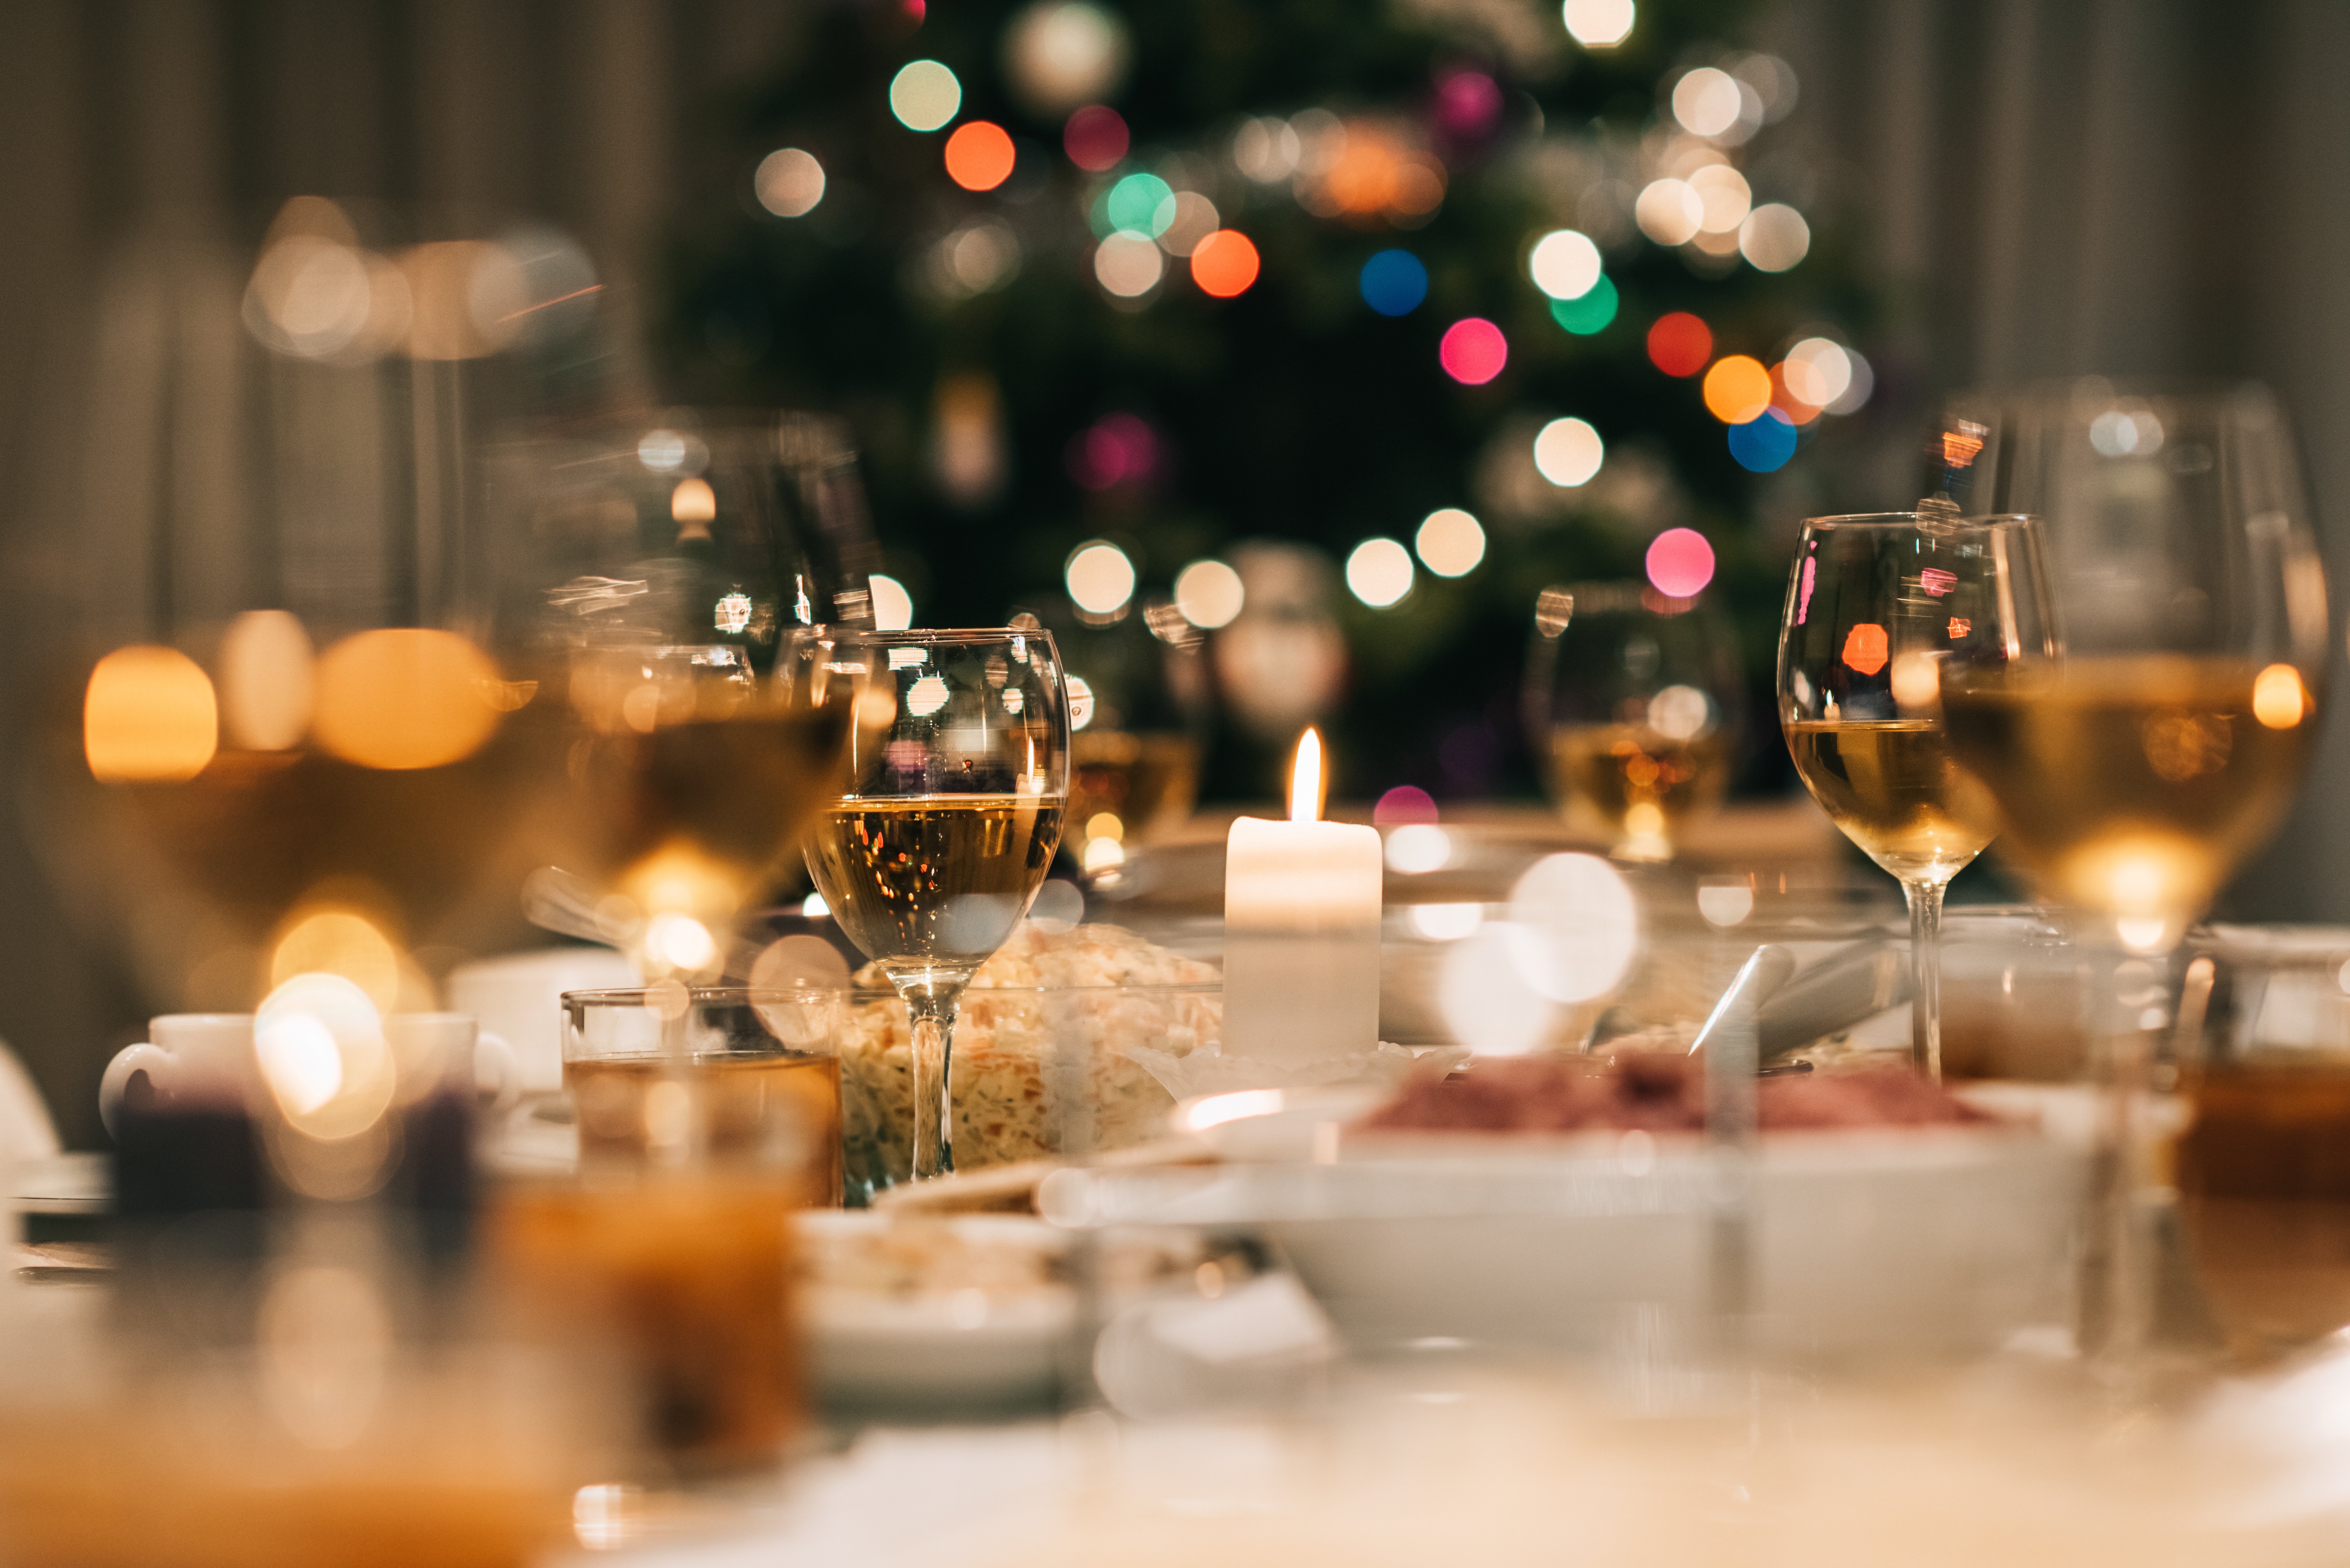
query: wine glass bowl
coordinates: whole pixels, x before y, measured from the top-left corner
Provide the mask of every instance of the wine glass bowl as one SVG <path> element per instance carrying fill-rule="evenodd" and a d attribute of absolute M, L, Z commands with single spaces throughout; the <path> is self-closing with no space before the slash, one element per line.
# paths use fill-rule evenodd
<path fill-rule="evenodd" d="M 1721 616 L 1697 599 L 1671 599 L 1642 583 L 1596 583 L 1545 589 L 1538 599 L 1524 691 L 1527 732 L 1544 767 L 1554 797 L 1572 827 L 1608 844 L 1625 859 L 1669 859 L 1676 836 L 1718 806 L 1735 765 L 1742 691 L 1734 643 Z"/>
<path fill-rule="evenodd" d="M 1804 523 L 1790 576 L 1779 650 L 1778 695 L 1782 725 L 1798 775 L 1837 826 L 1870 858 L 1901 881 L 1912 917 L 1914 1054 L 1920 1070 L 1939 1075 L 1939 1018 L 1936 949 L 1943 889 L 2000 832 L 2001 815 L 1991 794 L 1954 761 L 1943 715 L 1943 693 L 1951 681 L 1981 669 L 2002 670 L 2024 656 L 2054 657 L 2057 631 L 2042 601 L 2037 526 L 2026 517 L 1961 518 L 1951 507 L 1927 507 L 1916 512 L 1818 518 Z"/>
<path fill-rule="evenodd" d="M 882 969 L 912 1013 L 915 1108 L 913 1178 L 951 1171 L 950 1101 L 952 1026 L 962 992 L 978 968 L 1011 934 L 1044 882 L 1060 839 L 1070 788 L 1070 702 L 1057 652 L 1049 632 L 1012 628 L 842 634 L 832 650 L 836 665 L 865 681 L 845 788 L 810 835 L 805 856 L 817 890 L 843 933 Z"/>

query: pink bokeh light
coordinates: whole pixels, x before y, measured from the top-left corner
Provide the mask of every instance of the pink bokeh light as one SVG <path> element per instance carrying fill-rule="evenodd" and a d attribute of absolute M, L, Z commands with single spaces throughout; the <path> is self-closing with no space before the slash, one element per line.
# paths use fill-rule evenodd
<path fill-rule="evenodd" d="M 1491 77 L 1474 69 L 1457 71 L 1443 78 L 1437 88 L 1433 118 L 1445 133 L 1462 140 L 1481 137 L 1492 130 L 1503 109 L 1503 93 Z"/>
<path fill-rule="evenodd" d="M 1446 373 L 1465 385 L 1482 385 L 1495 379 L 1506 365 L 1509 348 L 1501 329 L 1488 319 L 1470 317 L 1455 323 L 1445 332 L 1440 345 L 1440 361 Z"/>
<path fill-rule="evenodd" d="M 1064 150 L 1074 163 L 1088 171 L 1098 172 L 1111 169 L 1126 157 L 1129 145 L 1129 132 L 1125 121 L 1116 110 L 1102 105 L 1093 105 L 1076 109 L 1064 125 Z"/>
<path fill-rule="evenodd" d="M 1696 596 L 1713 579 L 1716 557 L 1709 542 L 1695 530 L 1684 527 L 1666 530 L 1653 540 L 1646 555 L 1646 572 L 1650 582 L 1662 595 L 1683 599 Z"/>
<path fill-rule="evenodd" d="M 1148 480 L 1158 467 L 1160 455 L 1158 437 L 1148 421 L 1131 413 L 1109 413 L 1071 440 L 1066 462 L 1071 477 L 1084 488 L 1099 491 Z"/>
<path fill-rule="evenodd" d="M 1375 825 L 1383 826 L 1436 823 L 1439 819 L 1438 806 L 1427 791 L 1406 784 L 1393 787 L 1381 795 L 1374 806 L 1373 820 Z"/>

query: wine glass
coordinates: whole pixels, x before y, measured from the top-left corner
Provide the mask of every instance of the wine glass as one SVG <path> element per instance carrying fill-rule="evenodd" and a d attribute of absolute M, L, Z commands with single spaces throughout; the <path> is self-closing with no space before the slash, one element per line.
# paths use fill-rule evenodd
<path fill-rule="evenodd" d="M 1804 522 L 1790 578 L 1779 647 L 1778 693 L 1783 727 L 1798 774 L 1840 830 L 1903 886 L 1910 916 L 1913 975 L 1913 1061 L 1921 1074 L 1941 1075 L 1938 929 L 1945 888 L 1997 835 L 2001 821 L 1990 794 L 1954 762 L 1943 719 L 1942 693 L 1953 680 L 2056 653 L 2055 628 L 2042 601 L 2037 526 L 2027 517 L 1960 518 L 1954 507 L 1935 504 L 1915 512 L 1817 518 Z"/>
<path fill-rule="evenodd" d="M 833 649 L 837 665 L 868 681 L 858 707 L 872 718 L 856 728 L 847 788 L 812 831 L 805 853 L 816 886 L 842 931 L 880 967 L 907 1005 L 913 1031 L 905 1093 L 910 1097 L 911 1178 L 920 1179 L 952 1172 L 951 1038 L 962 993 L 980 965 L 1009 938 L 1045 880 L 1060 839 L 1069 793 L 1070 704 L 1058 654 L 1049 632 L 1009 627 L 975 629 L 842 632 Z"/>
<path fill-rule="evenodd" d="M 2326 593 L 2288 421 L 2272 395 L 2255 385 L 2126 388 L 2097 379 L 2043 386 L 2003 399 L 1964 399 L 1949 411 L 1931 448 L 1935 480 L 1947 493 L 2032 511 L 2045 520 L 2048 597 L 2064 619 L 2064 653 L 1947 674 L 1942 698 L 1952 751 L 1998 802 L 2003 849 L 2043 895 L 2079 912 L 2085 941 L 2110 957 L 2084 1023 L 2112 1087 L 2107 1170 L 2085 1269 L 2084 1339 L 2127 1374 L 2150 1326 L 2154 1282 L 2137 1200 L 2146 1179 L 2138 1128 L 2173 950 L 2241 863 L 2274 833 L 2293 802 L 2315 745 L 2327 637 Z"/>
<path fill-rule="evenodd" d="M 1555 796 L 1570 826 L 1612 844 L 1619 857 L 1639 860 L 1669 859 L 1675 836 L 1719 805 L 1735 763 L 1742 689 L 1734 641 L 1722 617 L 1698 598 L 1669 598 L 1648 585 L 1625 582 L 1547 588 L 1538 597 L 1524 688 L 1527 732 L 1541 756 Z"/>

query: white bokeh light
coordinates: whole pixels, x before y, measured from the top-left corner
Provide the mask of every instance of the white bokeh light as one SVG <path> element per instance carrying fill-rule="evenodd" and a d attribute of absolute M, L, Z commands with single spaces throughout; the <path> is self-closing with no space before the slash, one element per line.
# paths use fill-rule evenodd
<path fill-rule="evenodd" d="M 884 631 L 906 630 L 911 627 L 913 607 L 910 594 L 900 582 L 887 575 L 872 574 L 868 581 L 875 628 Z"/>
<path fill-rule="evenodd" d="M 936 60 L 918 59 L 902 67 L 892 79 L 888 95 L 893 114 L 909 129 L 924 132 L 936 131 L 953 119 L 960 109 L 962 94 L 959 80 L 949 67 Z"/>
<path fill-rule="evenodd" d="M 1533 247 L 1528 266 L 1534 283 L 1546 295 L 1556 299 L 1576 299 L 1588 293 L 1602 275 L 1602 257 L 1592 239 L 1575 230 L 1566 229 L 1549 232 Z"/>
<path fill-rule="evenodd" d="M 1719 137 L 1738 125 L 1743 99 L 1739 82 L 1728 73 L 1713 67 L 1702 67 L 1684 74 L 1675 87 L 1671 99 L 1675 119 L 1693 135 L 1709 138 Z"/>
<path fill-rule="evenodd" d="M 1460 508 L 1447 507 L 1430 513 L 1421 523 L 1415 535 L 1415 547 L 1420 561 L 1430 572 L 1444 577 L 1461 577 L 1483 562 L 1487 545 L 1485 531 L 1474 515 Z"/>
<path fill-rule="evenodd" d="M 1542 1046 L 1555 1027 L 1558 1008 L 1528 981 L 1517 956 L 1512 929 L 1503 925 L 1482 924 L 1479 929 L 1446 948 L 1437 977 L 1437 1008 L 1445 1028 L 1455 1041 L 1481 1055 L 1522 1054 Z"/>
<path fill-rule="evenodd" d="M 1699 198 L 1702 211 L 1700 232 L 1711 234 L 1730 234 L 1738 230 L 1752 208 L 1752 191 L 1746 179 L 1736 170 L 1725 164 L 1711 164 L 1692 171 L 1687 182 Z"/>
<path fill-rule="evenodd" d="M 804 150 L 786 147 L 768 154 L 756 168 L 754 182 L 755 195 L 764 209 L 777 217 L 796 218 L 806 214 L 822 201 L 827 180 L 819 161 Z"/>
<path fill-rule="evenodd" d="M 1833 405 L 1847 392 L 1853 380 L 1853 365 L 1846 349 L 1831 339 L 1814 337 L 1802 340 L 1787 352 L 1783 373 L 1789 393 L 1804 402 L 1821 409 Z"/>
<path fill-rule="evenodd" d="M 1558 854 L 1534 863 L 1513 885 L 1509 902 L 1509 949 L 1525 982 L 1548 999 L 1562 1002 L 1586 1002 L 1604 994 L 1620 982 L 1637 952 L 1639 940 L 1638 908 L 1634 895 L 1619 872 L 1605 860 L 1587 854 Z"/>
<path fill-rule="evenodd" d="M 1384 849 L 1388 868 L 1404 875 L 1419 875 L 1439 870 L 1450 864 L 1453 854 L 1452 840 L 1443 828 L 1433 824 L 1407 824 L 1390 830 Z"/>
<path fill-rule="evenodd" d="M 1739 247 L 1745 259 L 1758 270 L 1772 273 L 1787 271 L 1801 262 L 1808 253 L 1810 235 L 1807 223 L 1794 207 L 1773 202 L 1754 208 L 1739 228 Z"/>
<path fill-rule="evenodd" d="M 1688 183 L 1676 178 L 1657 179 L 1642 189 L 1635 203 L 1635 220 L 1643 234 L 1660 245 L 1674 246 L 1685 244 L 1698 234 L 1705 213 L 1702 200 Z"/>
<path fill-rule="evenodd" d="M 1237 570 L 1219 559 L 1201 559 L 1185 566 L 1175 578 L 1173 587 L 1177 606 L 1190 621 L 1204 629 L 1219 629 L 1237 618 L 1245 605 L 1244 585 Z"/>
<path fill-rule="evenodd" d="M 1065 583 L 1072 601 L 1082 610 L 1097 616 L 1115 615 L 1131 600 L 1138 576 L 1130 558 L 1118 546 L 1098 539 L 1082 545 L 1070 556 L 1065 570 Z"/>
<path fill-rule="evenodd" d="M 1636 0 L 1565 0 L 1562 8 L 1563 20 L 1570 35 L 1586 48 L 1609 48 L 1620 44 L 1630 33 L 1637 18 Z"/>
<path fill-rule="evenodd" d="M 1575 488 L 1586 483 L 1597 473 L 1605 460 L 1605 443 L 1595 429 L 1582 419 L 1570 417 L 1552 421 L 1544 426 L 1533 443 L 1535 466 L 1548 483 L 1562 488 Z"/>
<path fill-rule="evenodd" d="M 1147 294 L 1159 283 L 1164 272 L 1164 254 L 1155 241 L 1139 234 L 1120 232 L 1101 242 L 1095 254 L 1095 273 L 1102 287 L 1114 296 L 1129 299 Z"/>
<path fill-rule="evenodd" d="M 1398 603 L 1409 593 L 1415 574 L 1409 552 L 1397 540 L 1381 536 L 1362 541 L 1348 556 L 1345 567 L 1345 577 L 1348 587 L 1361 602 L 1374 608 L 1384 608 Z"/>

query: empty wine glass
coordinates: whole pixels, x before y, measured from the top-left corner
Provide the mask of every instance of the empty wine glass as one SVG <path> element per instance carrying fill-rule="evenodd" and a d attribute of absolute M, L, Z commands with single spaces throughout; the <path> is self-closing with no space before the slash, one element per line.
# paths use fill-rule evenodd
<path fill-rule="evenodd" d="M 1669 598 L 1648 585 L 1625 582 L 1545 588 L 1538 599 L 1524 692 L 1528 737 L 1543 761 L 1555 797 L 1572 826 L 1611 844 L 1624 859 L 1669 859 L 1677 835 L 1718 806 L 1736 763 L 1742 687 L 1734 641 L 1725 620 L 1698 598 Z"/>
<path fill-rule="evenodd" d="M 908 1075 L 877 1092 L 906 1095 L 913 1141 L 909 1170 L 916 1180 L 952 1172 L 951 1038 L 961 998 L 973 973 L 1010 936 L 1045 880 L 1059 842 L 1069 793 L 1070 706 L 1058 655 L 1049 632 L 1011 628 L 842 633 L 833 649 L 837 666 L 868 682 L 858 706 L 874 718 L 856 732 L 847 788 L 813 829 L 805 853 L 816 886 L 843 932 L 880 967 L 907 1004 L 913 1028 Z"/>

